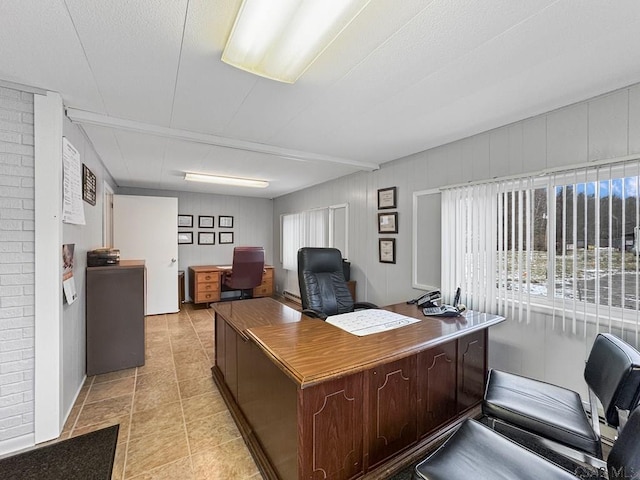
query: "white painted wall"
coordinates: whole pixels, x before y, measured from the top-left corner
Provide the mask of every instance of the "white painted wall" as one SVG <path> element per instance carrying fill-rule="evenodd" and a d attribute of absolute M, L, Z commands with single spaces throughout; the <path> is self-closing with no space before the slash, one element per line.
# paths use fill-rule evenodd
<path fill-rule="evenodd" d="M 352 279 L 357 280 L 357 298 L 382 305 L 405 301 L 419 293 L 411 288 L 412 193 L 453 184 L 536 171 L 640 152 L 640 84 L 602 96 L 384 164 L 380 170 L 370 173 L 359 173 L 274 199 L 274 251 L 279 251 L 279 218 L 281 214 L 348 201 L 350 207 L 350 260 L 352 264 Z M 572 388 L 584 394 L 586 390 L 582 378 L 584 362 L 595 336 L 595 331 L 565 332 L 547 316 L 538 313 L 529 324 L 519 322 L 513 317 L 490 331 L 490 366 L 521 373 Z M 398 186 L 399 233 L 395 235 L 397 248 L 397 261 L 396 265 L 379 263 L 377 248 L 377 189 Z M 282 290 L 282 266 L 277 263 L 276 280 Z"/>

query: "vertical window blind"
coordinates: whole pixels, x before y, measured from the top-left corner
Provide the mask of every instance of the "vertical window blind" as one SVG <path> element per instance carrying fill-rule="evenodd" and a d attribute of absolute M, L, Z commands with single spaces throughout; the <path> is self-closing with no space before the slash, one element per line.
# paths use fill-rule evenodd
<path fill-rule="evenodd" d="M 598 162 L 561 171 L 549 171 L 540 175 L 465 185 L 442 189 L 442 289 L 450 295 L 457 285 L 462 288 L 464 302 L 469 308 L 512 316 L 520 321 L 530 321 L 532 304 L 551 308 L 554 325 L 559 321 L 563 329 L 582 330 L 586 333 L 585 322 L 593 322 L 597 331 L 612 331 L 637 344 L 640 327 L 640 227 L 640 163 L 637 158 L 627 158 L 618 161 Z"/>
<path fill-rule="evenodd" d="M 297 253 L 300 248 L 305 247 L 324 247 L 328 245 L 328 226 L 329 208 L 322 208 L 290 214 L 286 214 L 282 216 L 282 254 L 283 268 L 286 270 L 297 271 Z"/>

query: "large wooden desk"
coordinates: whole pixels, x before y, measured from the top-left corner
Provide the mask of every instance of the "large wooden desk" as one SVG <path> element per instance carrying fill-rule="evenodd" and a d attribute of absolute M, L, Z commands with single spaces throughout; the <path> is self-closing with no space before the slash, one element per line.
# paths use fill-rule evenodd
<path fill-rule="evenodd" d="M 499 316 L 468 312 L 466 317 L 448 318 L 426 317 L 413 305 L 400 304 L 387 307 L 391 311 L 420 318 L 420 322 L 394 330 L 359 338 L 318 319 L 312 319 L 270 298 L 215 304 L 215 363 L 212 374 L 265 478 L 288 480 L 350 479 L 354 478 L 385 479 L 391 470 L 414 459 L 467 416 L 476 415 L 483 395 L 487 366 L 487 328 L 505 319 Z"/>
<path fill-rule="evenodd" d="M 201 266 L 189 266 L 189 292 L 194 304 L 216 302 L 220 300 L 221 296 L 221 274 L 225 271 L 230 269 L 232 265 L 201 265 Z M 273 266 L 265 265 L 261 285 L 253 289 L 253 297 L 273 296 Z"/>

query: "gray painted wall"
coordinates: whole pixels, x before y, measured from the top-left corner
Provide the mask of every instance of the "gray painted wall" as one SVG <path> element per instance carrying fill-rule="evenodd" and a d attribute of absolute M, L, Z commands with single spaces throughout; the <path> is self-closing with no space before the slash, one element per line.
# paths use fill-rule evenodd
<path fill-rule="evenodd" d="M 34 364 L 35 350 L 34 288 L 35 244 L 34 221 L 34 107 L 33 94 L 0 86 L 0 445 L 7 440 L 29 434 L 34 431 Z"/>
<path fill-rule="evenodd" d="M 413 192 L 459 183 L 538 171 L 545 168 L 551 168 L 622 156 L 640 152 L 640 85 L 634 85 L 611 93 L 384 164 L 380 170 L 370 173 L 359 173 L 275 199 L 274 204 L 274 246 L 279 250 L 279 218 L 281 214 L 346 202 L 350 205 L 350 260 L 352 264 L 352 279 L 357 280 L 357 298 L 382 305 L 405 301 L 419 293 L 412 289 L 411 274 L 412 228 L 411 221 Z M 584 361 L 593 341 L 596 331 L 565 332 L 549 315 L 537 314 L 529 324 L 520 322 L 513 316 L 490 332 L 490 366 L 530 375 L 586 393 L 582 376 Z M 377 228 L 377 189 L 398 186 L 399 233 L 395 235 L 397 247 L 397 264 L 378 263 Z M 279 289 L 283 288 L 284 273 L 279 263 L 276 278 Z"/>
<path fill-rule="evenodd" d="M 174 197 L 178 198 L 178 210 L 180 214 L 193 215 L 194 221 L 194 228 L 180 228 L 179 231 L 193 231 L 194 244 L 186 245 L 179 245 L 178 254 L 179 270 L 185 270 L 185 291 L 187 300 L 191 299 L 188 284 L 188 267 L 192 265 L 204 265 L 231 264 L 234 246 L 264 246 L 267 264 L 273 264 L 273 200 L 266 199 L 171 191 L 130 188 L 120 188 L 116 193 L 126 195 L 133 195 Z M 215 245 L 197 245 L 199 231 L 206 232 L 215 232 Z M 202 229 L 198 228 L 198 215 L 214 216 L 216 228 L 212 229 L 206 228 Z M 232 229 L 218 229 L 218 215 L 234 216 L 234 225 Z M 219 245 L 218 235 L 221 231 L 234 233 L 234 244 Z"/>
<path fill-rule="evenodd" d="M 63 125 L 63 134 L 79 152 L 81 163 L 85 164 L 96 176 L 96 206 L 83 202 L 86 225 L 63 224 L 63 242 L 75 244 L 73 271 L 78 298 L 71 306 L 63 302 L 62 335 L 62 408 L 68 414 L 84 381 L 86 372 L 86 331 L 85 322 L 86 300 L 85 284 L 86 270 L 86 255 L 87 251 L 103 246 L 103 193 L 105 180 L 114 190 L 114 182 L 90 143 L 80 129 L 65 117 Z"/>

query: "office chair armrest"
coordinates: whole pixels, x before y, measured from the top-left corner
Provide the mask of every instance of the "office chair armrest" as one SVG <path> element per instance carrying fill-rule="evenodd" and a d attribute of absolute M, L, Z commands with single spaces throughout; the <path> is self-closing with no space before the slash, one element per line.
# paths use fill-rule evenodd
<path fill-rule="evenodd" d="M 377 309 L 380 308 L 376 305 L 372 303 L 368 302 L 355 302 L 354 305 L 354 310 L 359 309 Z"/>
<path fill-rule="evenodd" d="M 317 311 L 312 309 L 303 309 L 302 312 L 303 314 L 313 318 L 317 318 L 325 321 L 328 316 L 322 312 Z"/>

